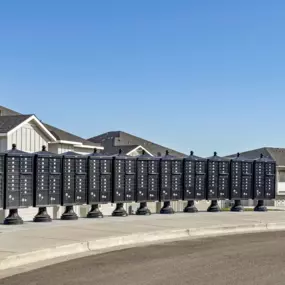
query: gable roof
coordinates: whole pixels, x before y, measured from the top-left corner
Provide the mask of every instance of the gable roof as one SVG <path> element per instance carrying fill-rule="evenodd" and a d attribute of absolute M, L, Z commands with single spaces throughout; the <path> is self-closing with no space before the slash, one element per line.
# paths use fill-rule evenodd
<path fill-rule="evenodd" d="M 6 116 L 0 116 L 0 133 L 7 133 L 12 130 L 20 124 L 32 116 L 33 115 L 10 115 Z"/>
<path fill-rule="evenodd" d="M 278 166 L 285 166 L 285 148 L 284 148 L 265 147 L 257 149 L 256 149 L 244 152 L 240 152 L 240 155 L 247 158 L 251 159 L 255 159 L 260 157 L 260 154 L 263 154 L 265 158 L 266 157 L 270 158 L 274 160 Z M 226 156 L 230 158 L 235 157 L 236 157 L 236 154 L 232 155 Z"/>
<path fill-rule="evenodd" d="M 109 153 L 116 153 L 118 150 L 118 148 L 122 148 L 122 146 L 126 147 L 131 146 L 134 148 L 138 146 L 141 146 L 155 156 L 159 154 L 164 155 L 167 149 L 169 150 L 169 154 L 174 156 L 181 157 L 186 157 L 186 155 L 182 153 L 176 151 L 157 144 L 149 141 L 121 131 L 111 131 L 89 139 L 88 140 L 95 143 L 101 143 L 104 147 L 104 152 Z M 125 153 L 123 149 L 121 150 Z"/>
<path fill-rule="evenodd" d="M 68 141 L 77 143 L 82 144 L 81 147 L 88 146 L 100 148 L 102 146 L 101 145 L 97 143 L 93 143 L 85 139 L 55 127 L 40 121 L 56 140 L 63 141 Z M 0 123 L 3 119 L 3 123 L 5 120 L 9 121 L 8 117 L 13 117 L 14 119 L 14 123 L 15 125 L 18 121 L 19 122 L 15 127 L 19 124 L 23 122 L 25 120 L 24 117 L 27 116 L 27 118 L 33 115 L 24 115 L 0 105 L 0 110 L 4 112 L 3 113 L 0 117 Z M 1 126 L 0 124 L 0 133 L 2 133 Z M 12 126 L 12 119 L 10 119 L 11 124 Z M 9 125 L 7 121 L 6 126 Z M 22 117 L 23 121 L 20 121 Z M 4 131 L 4 126 L 3 129 Z"/>
<path fill-rule="evenodd" d="M 92 143 L 94 142 L 89 141 L 78 136 L 72 134 L 63 130 L 47 124 L 45 122 L 44 124 L 49 131 L 55 136 L 57 140 L 62 141 L 68 141 L 72 142 L 81 143 L 84 145 L 92 146 L 96 147 L 100 147 L 101 145 L 97 143 Z"/>

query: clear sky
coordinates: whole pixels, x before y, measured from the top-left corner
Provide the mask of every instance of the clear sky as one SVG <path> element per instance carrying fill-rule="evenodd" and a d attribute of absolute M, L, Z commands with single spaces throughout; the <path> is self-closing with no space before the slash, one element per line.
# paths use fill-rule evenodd
<path fill-rule="evenodd" d="M 15 0 L 11 1 L 0 1 L 0 104 L 26 114 L 34 113 L 42 120 L 86 138 L 108 131 L 122 130 L 186 153 L 193 149 L 197 155 L 208 156 L 215 150 L 221 155 L 266 146 L 285 147 L 285 15 L 285 0 L 116 0 L 110 1 L 84 0 L 55 0 L 43 1 Z"/>

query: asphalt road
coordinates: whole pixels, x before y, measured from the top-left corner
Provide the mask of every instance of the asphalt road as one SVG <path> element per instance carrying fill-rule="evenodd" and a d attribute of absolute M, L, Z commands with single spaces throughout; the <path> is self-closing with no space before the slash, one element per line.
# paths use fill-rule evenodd
<path fill-rule="evenodd" d="M 60 284 L 77 285 L 81 284 L 112 285 L 183 285 L 188 284 L 203 285 L 207 284 L 220 285 L 261 285 L 268 284 L 285 285 L 285 232 L 277 232 L 275 233 L 265 233 L 231 236 L 174 242 L 165 244 L 130 249 L 93 256 L 70 261 L 17 275 L 0 280 L 0 285 L 53 285 Z"/>

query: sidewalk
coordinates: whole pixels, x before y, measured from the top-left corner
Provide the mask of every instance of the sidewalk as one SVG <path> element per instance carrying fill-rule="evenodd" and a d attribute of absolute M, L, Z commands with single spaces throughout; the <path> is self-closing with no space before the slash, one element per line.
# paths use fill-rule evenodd
<path fill-rule="evenodd" d="M 194 214 L 190 214 L 178 213 L 171 215 L 131 216 L 123 218 L 117 217 L 106 217 L 102 219 L 80 219 L 77 221 L 64 221 L 56 220 L 47 224 L 40 224 L 29 222 L 19 226 L 8 226 L 0 225 L 0 270 L 11 268 L 44 260 L 81 253 L 106 249 L 114 250 L 119 246 L 126 246 L 128 247 L 145 243 L 162 241 L 185 238 L 192 238 L 206 236 L 274 230 L 285 230 L 285 212 L 271 212 L 261 213 L 251 212 L 235 213 L 229 212 L 213 213 L 201 212 Z"/>

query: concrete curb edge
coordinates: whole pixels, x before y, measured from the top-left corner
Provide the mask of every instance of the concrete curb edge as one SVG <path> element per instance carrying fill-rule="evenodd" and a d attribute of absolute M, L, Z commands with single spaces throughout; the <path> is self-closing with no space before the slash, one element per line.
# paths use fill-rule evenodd
<path fill-rule="evenodd" d="M 53 259 L 60 257 L 87 252 L 91 252 L 95 255 L 101 250 L 106 250 L 110 251 L 115 250 L 123 246 L 125 248 L 142 245 L 144 244 L 162 242 L 190 238 L 198 238 L 237 234 L 273 231 L 280 231 L 285 230 L 285 223 L 256 223 L 249 225 L 221 226 L 216 226 L 204 228 L 197 228 L 157 231 L 146 233 L 140 233 L 94 240 L 76 243 L 29 252 L 21 254 L 11 255 L 0 261 L 0 270 L 4 270 L 30 264 L 41 261 Z"/>

